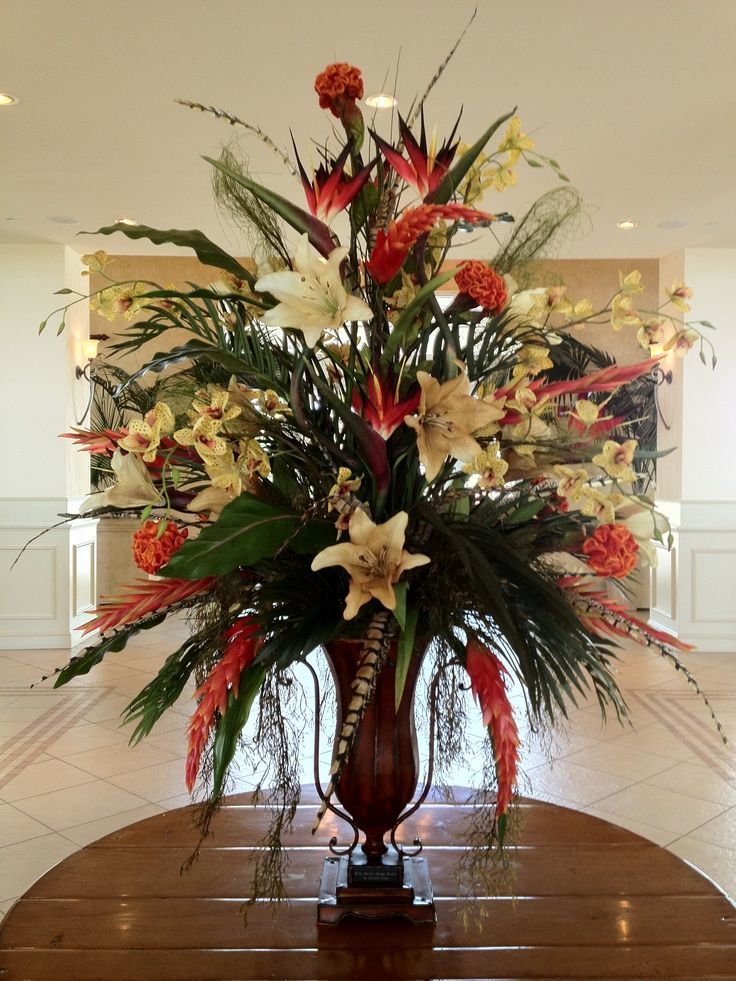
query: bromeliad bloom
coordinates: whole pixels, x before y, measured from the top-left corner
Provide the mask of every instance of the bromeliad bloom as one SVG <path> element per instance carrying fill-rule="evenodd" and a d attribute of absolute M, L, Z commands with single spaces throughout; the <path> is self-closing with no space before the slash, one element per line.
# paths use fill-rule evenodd
<path fill-rule="evenodd" d="M 446 174 L 454 158 L 458 144 L 453 142 L 459 121 L 458 119 L 449 136 L 438 151 L 435 129 L 433 131 L 428 148 L 425 127 L 424 114 L 422 109 L 420 139 L 418 143 L 403 118 L 399 114 L 399 125 L 401 140 L 407 150 L 409 161 L 405 158 L 386 141 L 371 130 L 371 134 L 391 168 L 407 183 L 416 188 L 422 198 L 430 197 Z"/>
<path fill-rule="evenodd" d="M 317 344 L 325 330 L 337 328 L 350 321 L 370 322 L 374 315 L 370 307 L 361 299 L 347 292 L 341 278 L 340 267 L 349 252 L 344 248 L 335 248 L 326 260 L 319 259 L 311 253 L 306 232 L 300 238 L 294 254 L 294 271 L 281 271 L 268 274 L 260 278 L 254 286 L 257 291 L 273 295 L 279 302 L 276 306 L 262 314 L 259 319 L 268 326 L 301 330 L 308 346 L 312 348 Z"/>
<path fill-rule="evenodd" d="M 404 422 L 416 431 L 420 462 L 424 465 L 426 478 L 429 483 L 438 475 L 448 457 L 453 457 L 467 463 L 482 452 L 482 447 L 471 434 L 503 417 L 505 411 L 497 405 L 474 397 L 470 394 L 471 384 L 464 371 L 450 381 L 440 383 L 425 371 L 417 371 L 417 379 L 422 389 L 418 415 L 405 417 Z"/>
<path fill-rule="evenodd" d="M 420 393 L 418 389 L 403 400 L 398 400 L 395 384 L 388 378 L 383 378 L 371 370 L 366 380 L 366 392 L 360 391 L 357 386 L 353 389 L 353 409 L 386 441 L 404 421 L 405 417 L 415 411 L 420 401 Z"/>
<path fill-rule="evenodd" d="M 520 741 L 504 680 L 505 670 L 498 657 L 485 647 L 475 641 L 467 644 L 465 668 L 470 678 L 473 695 L 481 707 L 483 722 L 488 729 L 492 744 L 496 766 L 497 788 L 496 816 L 500 818 L 505 814 L 513 798 L 517 777 Z"/>
<path fill-rule="evenodd" d="M 294 151 L 302 183 L 310 212 L 326 224 L 337 214 L 344 210 L 361 190 L 367 181 L 374 164 L 370 163 L 362 168 L 352 177 L 345 176 L 344 169 L 350 153 L 350 145 L 346 145 L 336 160 L 327 159 L 326 164 L 321 164 L 310 180 L 294 145 Z"/>
<path fill-rule="evenodd" d="M 460 205 L 442 205 L 422 204 L 404 211 L 399 220 L 390 222 L 387 230 L 379 229 L 373 250 L 366 265 L 366 269 L 374 281 L 382 285 L 388 283 L 400 270 L 411 249 L 421 236 L 429 232 L 438 221 L 443 218 L 452 221 L 464 221 L 471 224 L 488 223 L 498 220 L 505 220 L 504 216 L 493 215 Z"/>
<path fill-rule="evenodd" d="M 465 295 L 484 310 L 492 314 L 501 312 L 507 303 L 508 296 L 507 285 L 504 279 L 492 268 L 485 263 L 475 260 L 471 260 L 463 263 L 454 278 L 460 293 Z"/>
<path fill-rule="evenodd" d="M 353 619 L 364 604 L 375 598 L 388 610 L 396 609 L 396 598 L 393 586 L 405 571 L 427 564 L 432 560 L 426 555 L 410 553 L 403 548 L 408 518 L 408 514 L 402 510 L 381 525 L 376 524 L 361 510 L 357 510 L 351 515 L 348 528 L 350 541 L 327 547 L 316 555 L 311 564 L 313 572 L 336 565 L 345 568 L 350 577 L 350 585 L 343 616 L 345 620 Z"/>

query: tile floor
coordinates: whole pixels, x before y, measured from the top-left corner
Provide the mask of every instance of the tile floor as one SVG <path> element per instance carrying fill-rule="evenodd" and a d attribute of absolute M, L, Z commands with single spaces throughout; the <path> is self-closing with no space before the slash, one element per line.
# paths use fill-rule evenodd
<path fill-rule="evenodd" d="M 183 762 L 190 691 L 167 713 L 144 743 L 130 749 L 127 731 L 120 729 L 119 715 L 128 702 L 152 676 L 186 631 L 183 623 L 168 623 L 134 640 L 124 652 L 109 656 L 95 671 L 55 692 L 48 682 L 29 688 L 41 675 L 66 662 L 68 651 L 0 651 L 0 917 L 41 874 L 82 846 L 125 825 L 188 802 L 184 787 Z M 736 899 L 736 750 L 722 744 L 700 699 L 689 688 L 683 677 L 653 654 L 632 646 L 622 652 L 618 679 L 630 705 L 633 728 L 613 722 L 602 728 L 596 704 L 586 704 L 572 715 L 569 732 L 544 749 L 524 739 L 524 793 L 577 809 L 626 827 L 658 843 L 698 867 Z M 728 735 L 736 741 L 736 654 L 690 654 L 685 659 L 706 691 Z M 252 775 L 242 773 L 234 790 L 252 787 Z M 458 771 L 450 776 L 453 783 L 468 784 L 468 774 Z M 304 782 L 311 782 L 311 759 L 303 760 Z"/>

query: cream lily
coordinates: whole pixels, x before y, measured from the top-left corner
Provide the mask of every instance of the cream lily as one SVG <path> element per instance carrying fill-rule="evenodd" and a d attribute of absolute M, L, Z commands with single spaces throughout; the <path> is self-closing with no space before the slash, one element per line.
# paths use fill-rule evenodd
<path fill-rule="evenodd" d="M 417 379 L 422 389 L 418 415 L 405 417 L 404 422 L 416 431 L 419 457 L 424 468 L 427 481 L 432 481 L 439 473 L 448 457 L 452 457 L 467 463 L 482 452 L 482 447 L 471 434 L 503 417 L 504 410 L 497 405 L 473 397 L 470 393 L 470 382 L 464 372 L 448 382 L 442 383 L 424 371 L 417 371 Z"/>
<path fill-rule="evenodd" d="M 80 506 L 80 515 L 105 506 L 122 509 L 146 506 L 159 502 L 160 494 L 153 484 L 145 465 L 139 456 L 132 453 L 125 453 L 117 448 L 111 457 L 111 467 L 115 476 L 114 484 L 102 492 L 91 495 Z"/>
<path fill-rule="evenodd" d="M 396 598 L 393 586 L 405 571 L 429 563 L 431 559 L 426 555 L 410 553 L 403 548 L 408 518 L 408 514 L 402 510 L 382 524 L 377 525 L 360 508 L 351 515 L 348 528 L 350 541 L 327 547 L 314 557 L 311 568 L 316 571 L 333 566 L 342 566 L 350 575 L 350 584 L 343 616 L 345 620 L 353 619 L 364 604 L 375 598 L 387 609 L 394 610 L 396 606 Z"/>
<path fill-rule="evenodd" d="M 260 320 L 268 326 L 302 330 L 307 346 L 315 347 L 325 330 L 337 328 L 349 321 L 370 321 L 374 315 L 371 309 L 362 299 L 347 292 L 341 278 L 340 267 L 349 252 L 344 248 L 337 248 L 331 252 L 327 260 L 320 259 L 311 252 L 307 235 L 301 237 L 294 253 L 294 270 L 279 271 L 265 275 L 256 282 L 255 289 L 259 292 L 268 292 L 279 301 L 277 305 L 260 316 Z"/>

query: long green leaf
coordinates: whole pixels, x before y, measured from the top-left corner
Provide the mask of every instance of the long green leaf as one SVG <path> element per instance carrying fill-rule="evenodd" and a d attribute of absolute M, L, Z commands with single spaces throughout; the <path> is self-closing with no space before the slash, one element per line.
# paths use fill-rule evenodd
<path fill-rule="evenodd" d="M 454 276 L 458 269 L 454 268 L 437 275 L 423 286 L 405 309 L 391 331 L 386 344 L 383 356 L 384 361 L 392 360 L 397 350 L 404 340 L 417 312 L 421 310 L 427 298 Z"/>
<path fill-rule="evenodd" d="M 498 118 L 468 150 L 460 158 L 446 175 L 441 182 L 427 200 L 433 203 L 443 204 L 448 202 L 490 139 L 503 123 L 509 119 L 515 114 L 517 106 L 513 110 Z"/>
<path fill-rule="evenodd" d="M 237 699 L 230 693 L 228 706 L 219 723 L 215 735 L 213 751 L 213 795 L 218 796 L 222 793 L 225 777 L 237 749 L 238 738 L 248 719 L 254 701 L 263 683 L 266 671 L 261 665 L 255 665 L 245 669 L 241 676 Z"/>
<path fill-rule="evenodd" d="M 145 238 L 157 245 L 171 244 L 192 249 L 202 263 L 230 272 L 238 278 L 246 281 L 252 286 L 255 282 L 255 277 L 234 258 L 210 240 L 200 230 L 178 230 L 174 229 L 160 230 L 144 225 L 128 225 L 119 223 L 103 227 L 94 232 L 84 232 L 80 234 L 100 234 L 109 235 L 119 232 L 134 240 Z"/>
<path fill-rule="evenodd" d="M 203 529 L 197 538 L 187 542 L 170 560 L 162 571 L 163 575 L 178 578 L 199 578 L 211 575 L 221 575 L 238 567 L 248 566 L 262 559 L 275 555 L 287 542 L 296 551 L 311 552 L 319 550 L 326 540 L 325 526 L 329 527 L 329 523 L 317 522 L 304 524 L 298 514 L 244 492 L 224 508 L 217 522 Z M 329 534 L 330 541 L 335 536 L 332 528 Z"/>
<path fill-rule="evenodd" d="M 395 707 L 397 711 L 401 702 L 413 652 L 419 613 L 419 608 L 412 604 L 406 611 L 406 621 L 398 640 L 395 676 Z"/>
<path fill-rule="evenodd" d="M 84 651 L 81 655 L 72 657 L 68 663 L 56 676 L 53 687 L 57 688 L 63 686 L 73 678 L 87 674 L 94 667 L 101 662 L 107 653 L 123 651 L 129 639 L 141 630 L 150 628 L 162 622 L 167 614 L 163 612 L 153 616 L 142 623 L 134 623 L 122 628 Z"/>
<path fill-rule="evenodd" d="M 242 186 L 274 211 L 280 217 L 300 233 L 307 233 L 310 243 L 326 258 L 340 244 L 333 237 L 328 226 L 307 212 L 273 191 L 230 168 L 221 162 L 205 156 L 205 160 L 232 180 Z"/>

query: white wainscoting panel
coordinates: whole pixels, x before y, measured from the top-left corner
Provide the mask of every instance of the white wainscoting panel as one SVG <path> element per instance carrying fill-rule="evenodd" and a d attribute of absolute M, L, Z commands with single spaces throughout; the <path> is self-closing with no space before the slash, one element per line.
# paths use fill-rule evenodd
<path fill-rule="evenodd" d="M 1 498 L 0 503 L 0 650 L 59 648 L 75 646 L 82 640 L 81 628 L 96 604 L 96 519 L 84 519 L 55 527 L 60 520 L 59 515 L 76 511 L 79 502 L 60 498 L 17 499 Z"/>
<path fill-rule="evenodd" d="M 736 502 L 658 502 L 658 507 L 668 515 L 672 524 L 675 541 L 672 552 L 668 555 L 666 549 L 659 548 L 659 564 L 653 574 L 653 597 L 650 620 L 653 626 L 669 631 L 682 640 L 705 652 L 736 652 Z"/>

